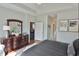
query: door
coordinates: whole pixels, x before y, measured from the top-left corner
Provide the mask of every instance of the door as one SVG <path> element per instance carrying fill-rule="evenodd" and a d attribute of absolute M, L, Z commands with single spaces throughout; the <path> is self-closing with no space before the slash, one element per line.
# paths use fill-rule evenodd
<path fill-rule="evenodd" d="M 35 40 L 43 40 L 43 23 L 41 22 L 36 22 L 35 25 Z"/>
<path fill-rule="evenodd" d="M 35 29 L 32 27 L 36 24 L 34 22 L 30 22 L 30 43 L 33 43 L 35 38 Z"/>

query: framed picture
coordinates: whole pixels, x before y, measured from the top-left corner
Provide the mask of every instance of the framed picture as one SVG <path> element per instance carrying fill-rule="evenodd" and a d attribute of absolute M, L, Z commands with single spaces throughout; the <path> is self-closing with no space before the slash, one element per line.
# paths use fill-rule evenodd
<path fill-rule="evenodd" d="M 59 30 L 62 31 L 68 31 L 68 20 L 67 19 L 65 20 L 60 20 L 59 25 Z"/>
<path fill-rule="evenodd" d="M 79 30 L 78 26 L 79 26 L 78 22 L 79 24 L 79 19 L 75 20 L 69 20 L 69 31 L 71 31 L 78 32 Z"/>

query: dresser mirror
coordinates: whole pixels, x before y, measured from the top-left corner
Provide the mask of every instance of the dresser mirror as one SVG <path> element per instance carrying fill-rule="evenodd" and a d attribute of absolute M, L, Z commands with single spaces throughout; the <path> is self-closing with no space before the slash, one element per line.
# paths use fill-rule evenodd
<path fill-rule="evenodd" d="M 11 35 L 15 35 L 22 34 L 22 21 L 14 19 L 8 19 L 7 21 L 7 25 L 10 26 L 10 30 L 8 32 L 9 37 Z"/>

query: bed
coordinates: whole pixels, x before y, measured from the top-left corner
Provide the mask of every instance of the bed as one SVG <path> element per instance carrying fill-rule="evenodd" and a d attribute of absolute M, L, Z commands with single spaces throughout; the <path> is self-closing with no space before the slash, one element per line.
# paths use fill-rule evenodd
<path fill-rule="evenodd" d="M 40 43 L 41 44 L 36 45 L 25 51 L 20 55 L 22 56 L 67 56 L 67 52 L 68 44 L 66 43 L 59 42 L 47 40 L 44 41 Z"/>

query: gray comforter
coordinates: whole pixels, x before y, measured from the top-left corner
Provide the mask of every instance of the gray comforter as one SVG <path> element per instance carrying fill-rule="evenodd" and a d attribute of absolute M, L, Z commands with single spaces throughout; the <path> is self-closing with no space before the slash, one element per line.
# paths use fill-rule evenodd
<path fill-rule="evenodd" d="M 34 46 L 31 48 L 25 51 L 20 55 L 22 56 L 66 56 L 67 54 L 67 50 L 68 44 L 66 43 L 59 42 L 46 40 L 41 43 L 35 46 Z"/>

